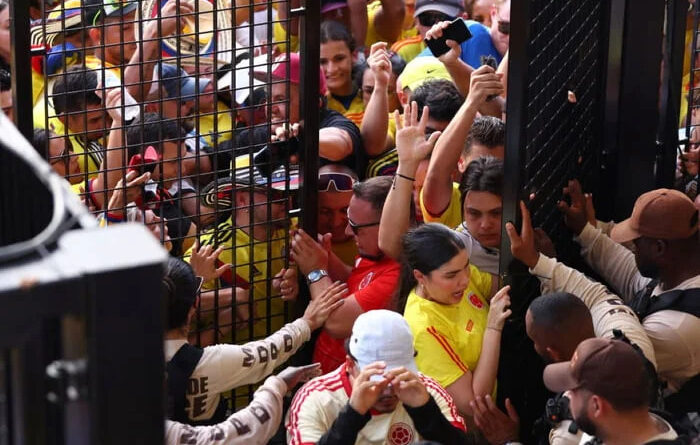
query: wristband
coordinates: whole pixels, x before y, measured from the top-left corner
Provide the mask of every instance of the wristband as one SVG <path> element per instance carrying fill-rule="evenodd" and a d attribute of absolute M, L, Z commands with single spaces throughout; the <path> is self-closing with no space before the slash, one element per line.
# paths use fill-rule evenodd
<path fill-rule="evenodd" d="M 415 182 L 415 178 L 404 175 L 401 174 L 397 172 L 396 175 L 397 176 L 404 179 Z"/>

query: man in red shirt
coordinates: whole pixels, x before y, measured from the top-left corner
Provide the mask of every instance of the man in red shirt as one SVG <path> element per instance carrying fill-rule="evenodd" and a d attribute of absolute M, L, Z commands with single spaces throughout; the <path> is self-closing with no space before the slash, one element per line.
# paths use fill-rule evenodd
<path fill-rule="evenodd" d="M 345 361 L 344 340 L 350 336 L 355 319 L 363 313 L 376 309 L 390 309 L 394 292 L 398 284 L 400 267 L 398 263 L 382 253 L 378 245 L 378 231 L 383 205 L 392 183 L 392 177 L 375 177 L 354 185 L 352 198 L 348 207 L 348 225 L 345 232 L 354 238 L 359 253 L 352 268 L 344 264 L 331 250 L 331 234 L 320 234 L 318 243 L 302 230 L 295 232 L 292 242 L 292 257 L 297 264 L 300 272 L 304 274 L 310 287 L 318 287 L 320 292 L 336 281 L 346 282 L 348 289 L 348 296 L 343 305 L 331 314 L 325 324 L 315 346 L 313 361 L 321 363 L 322 372 L 327 373 L 335 369 Z"/>

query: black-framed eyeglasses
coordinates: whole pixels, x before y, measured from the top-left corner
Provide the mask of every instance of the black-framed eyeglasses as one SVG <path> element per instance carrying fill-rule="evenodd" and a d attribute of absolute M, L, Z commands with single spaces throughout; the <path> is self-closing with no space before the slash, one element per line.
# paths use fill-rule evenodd
<path fill-rule="evenodd" d="M 380 222 L 379 221 L 370 223 L 358 224 L 352 221 L 348 215 L 348 223 L 351 229 L 355 235 L 357 235 L 359 231 L 359 229 L 367 227 L 376 226 L 380 224 Z"/>
<path fill-rule="evenodd" d="M 334 191 L 345 192 L 352 191 L 355 181 L 353 177 L 345 173 L 323 173 L 319 175 L 318 191 L 323 192 Z M 331 188 L 331 184 L 333 185 L 333 189 Z"/>

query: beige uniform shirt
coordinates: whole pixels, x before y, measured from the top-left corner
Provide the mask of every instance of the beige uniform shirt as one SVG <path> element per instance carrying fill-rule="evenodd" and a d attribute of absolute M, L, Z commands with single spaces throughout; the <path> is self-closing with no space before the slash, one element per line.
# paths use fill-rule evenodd
<path fill-rule="evenodd" d="M 668 390 L 675 392 L 689 379 L 700 372 L 700 318 L 680 311 L 664 310 L 650 315 L 643 320 L 642 324 L 653 345 L 660 377 L 668 382 Z M 630 302 L 638 292 L 652 280 L 641 275 L 636 266 L 634 255 L 631 251 L 607 237 L 599 230 L 588 224 L 577 238 L 582 247 L 582 254 L 587 263 L 609 283 L 626 302 Z M 674 289 L 700 288 L 700 276 L 695 276 L 683 282 Z M 664 292 L 657 286 L 651 294 L 657 295 Z"/>
<path fill-rule="evenodd" d="M 250 445 L 262 445 L 267 443 L 277 431 L 281 421 L 282 411 L 282 399 L 287 390 L 287 386 L 283 380 L 275 376 L 271 376 L 265 382 L 255 393 L 253 400 L 247 407 L 235 413 L 223 422 L 212 426 L 201 426 L 195 427 L 172 421 L 166 421 L 165 430 L 165 445 L 189 444 L 196 445 L 237 445 L 241 444 Z"/>

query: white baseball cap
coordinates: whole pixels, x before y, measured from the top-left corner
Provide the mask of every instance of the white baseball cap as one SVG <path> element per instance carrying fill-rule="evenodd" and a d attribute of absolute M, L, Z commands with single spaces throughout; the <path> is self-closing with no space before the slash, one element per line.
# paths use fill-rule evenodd
<path fill-rule="evenodd" d="M 399 313 L 388 310 L 373 310 L 360 315 L 354 323 L 348 347 L 350 354 L 355 358 L 360 370 L 375 362 L 381 361 L 385 362 L 387 371 L 400 367 L 404 367 L 412 372 L 417 373 L 417 369 L 414 357 L 415 353 L 412 333 L 407 322 Z M 381 380 L 383 376 L 375 375 L 369 380 Z"/>

